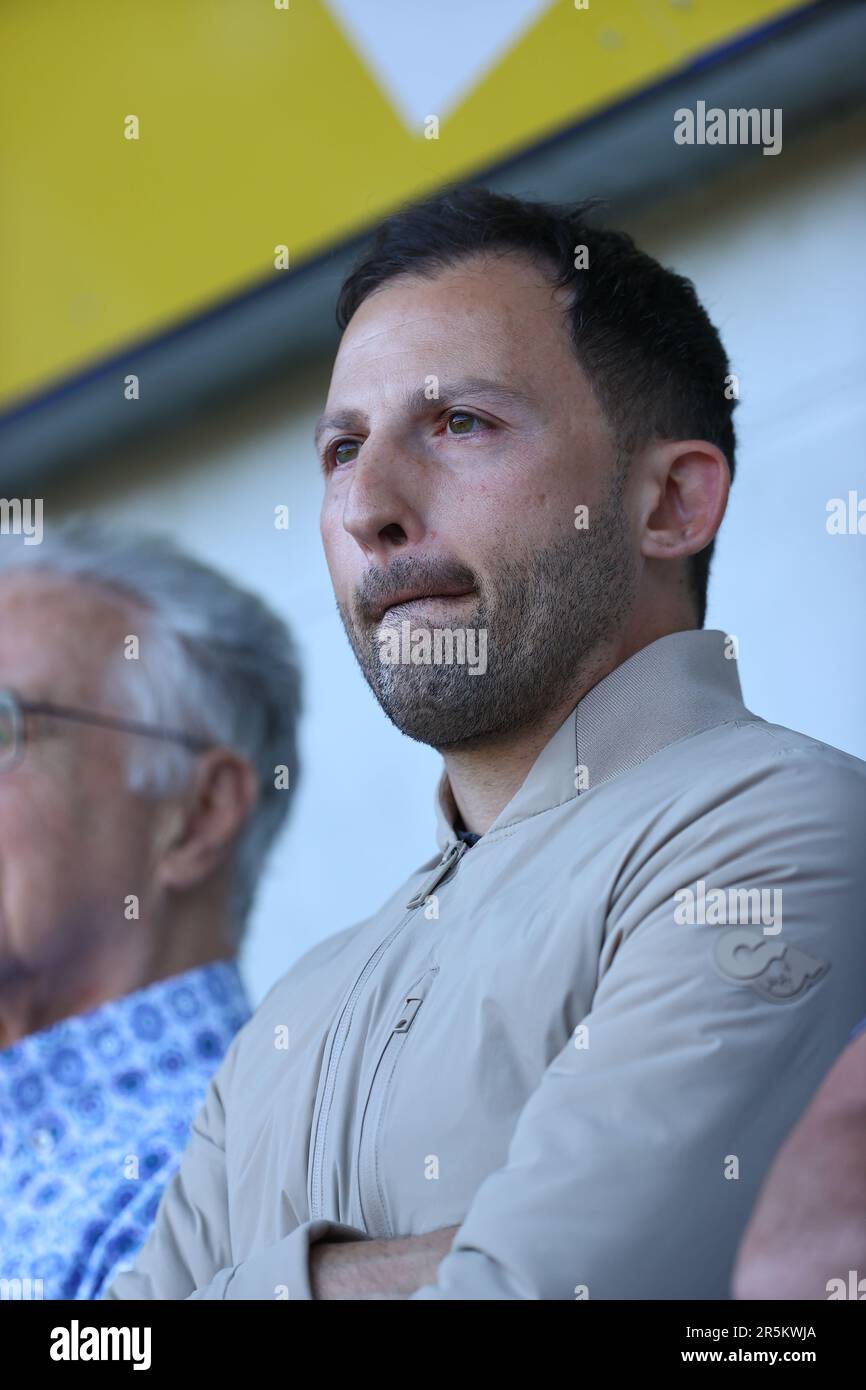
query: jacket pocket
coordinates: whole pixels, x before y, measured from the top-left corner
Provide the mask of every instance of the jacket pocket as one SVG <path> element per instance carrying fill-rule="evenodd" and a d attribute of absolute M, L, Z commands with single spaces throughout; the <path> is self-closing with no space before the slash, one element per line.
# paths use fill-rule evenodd
<path fill-rule="evenodd" d="M 382 1128 L 391 1086 L 400 1056 L 439 967 L 434 965 L 404 995 L 391 1030 L 377 1062 L 365 1104 L 358 1146 L 357 1175 L 357 1190 L 364 1230 L 373 1236 L 382 1238 L 394 1236 L 382 1171 Z"/>

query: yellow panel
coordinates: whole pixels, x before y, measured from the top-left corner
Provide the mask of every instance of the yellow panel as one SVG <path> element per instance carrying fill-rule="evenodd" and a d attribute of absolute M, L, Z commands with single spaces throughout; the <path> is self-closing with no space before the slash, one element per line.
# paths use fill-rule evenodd
<path fill-rule="evenodd" d="M 554 5 L 462 106 L 454 121 L 454 138 L 466 154 L 469 167 L 539 140 L 658 82 L 700 55 L 731 38 L 794 8 L 787 0 L 723 0 L 690 0 L 686 8 L 668 0 L 591 0 L 588 10 L 576 11 L 573 2 Z"/>
<path fill-rule="evenodd" d="M 274 246 L 288 244 L 293 266 L 360 229 L 402 200 L 506 157 L 651 83 L 735 34 L 797 7 L 786 0 L 693 0 L 687 6 L 658 0 L 593 0 L 587 11 L 576 11 L 572 0 L 555 0 L 443 123 L 438 142 L 409 131 L 322 0 L 290 0 L 289 10 L 277 10 L 265 0 L 5 0 L 0 13 L 3 216 L 0 231 L 0 403 L 36 392 L 127 345 L 182 321 L 274 275 Z M 131 114 L 140 120 L 140 140 L 124 139 L 124 119 Z"/>

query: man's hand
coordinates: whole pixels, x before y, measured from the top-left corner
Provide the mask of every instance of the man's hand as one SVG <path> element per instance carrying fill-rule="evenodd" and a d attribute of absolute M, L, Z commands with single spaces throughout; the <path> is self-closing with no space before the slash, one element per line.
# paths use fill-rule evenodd
<path fill-rule="evenodd" d="M 459 1227 L 455 1225 L 419 1236 L 329 1243 L 325 1241 L 316 1242 L 310 1248 L 310 1282 L 314 1300 L 330 1300 L 407 1299 L 423 1285 L 435 1282 L 439 1263 L 448 1252 Z"/>

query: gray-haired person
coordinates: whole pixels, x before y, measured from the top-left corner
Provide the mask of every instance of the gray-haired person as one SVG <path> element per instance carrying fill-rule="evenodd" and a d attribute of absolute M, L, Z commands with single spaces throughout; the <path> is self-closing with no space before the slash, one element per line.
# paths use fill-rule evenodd
<path fill-rule="evenodd" d="M 300 682 L 292 641 L 283 623 L 257 598 L 163 539 L 75 519 L 47 532 L 38 548 L 5 536 L 0 543 L 0 1297 L 94 1298 L 139 1250 L 153 1221 L 163 1189 L 178 1164 L 208 1082 L 250 1010 L 235 959 L 268 851 L 286 817 L 295 778 Z"/>

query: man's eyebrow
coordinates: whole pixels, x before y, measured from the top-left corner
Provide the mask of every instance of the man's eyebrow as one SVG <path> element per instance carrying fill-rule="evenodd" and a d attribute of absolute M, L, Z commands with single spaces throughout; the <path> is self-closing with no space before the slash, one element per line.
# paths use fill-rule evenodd
<path fill-rule="evenodd" d="M 366 416 L 363 412 L 350 410 L 343 410 L 335 412 L 323 414 L 316 423 L 314 434 L 314 441 L 317 445 L 322 435 L 331 431 L 361 432 L 366 421 Z"/>
<path fill-rule="evenodd" d="M 480 377 L 467 377 L 449 382 L 439 381 L 436 398 L 429 397 L 427 386 L 419 386 L 407 394 L 403 403 L 408 414 L 420 414 L 444 403 L 482 394 L 504 404 L 532 406 L 536 403 L 529 394 L 517 388 L 508 386 L 496 381 Z M 314 438 L 317 444 L 322 435 L 331 430 L 354 432 L 362 432 L 367 424 L 367 417 L 364 411 L 345 409 L 324 414 L 316 424 Z"/>

